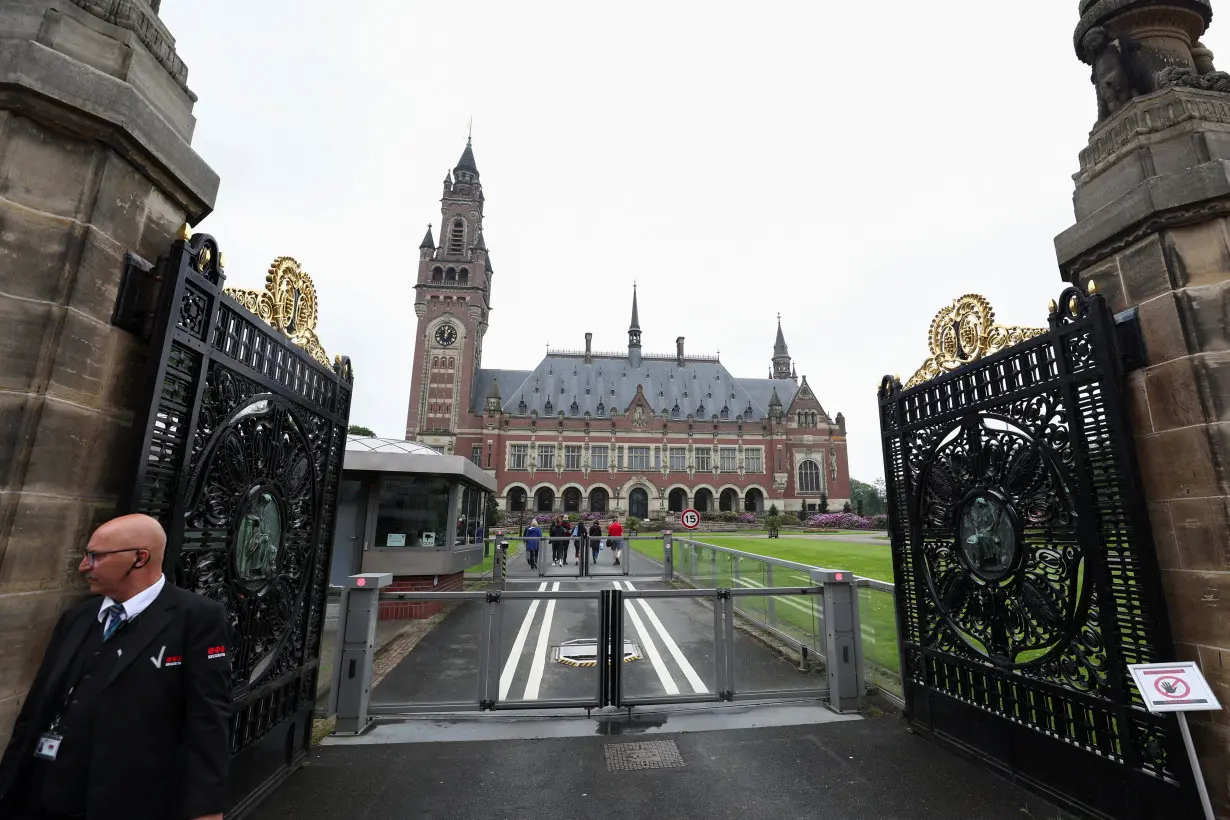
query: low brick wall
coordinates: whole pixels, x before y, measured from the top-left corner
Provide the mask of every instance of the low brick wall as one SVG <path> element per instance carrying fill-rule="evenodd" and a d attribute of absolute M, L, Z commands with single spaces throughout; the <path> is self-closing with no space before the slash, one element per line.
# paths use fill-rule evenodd
<path fill-rule="evenodd" d="M 445 592 L 462 591 L 464 573 L 460 572 L 438 577 L 438 582 L 433 585 L 433 580 L 437 580 L 437 576 L 397 576 L 389 586 L 384 588 L 382 592 Z M 402 620 L 427 618 L 439 612 L 443 606 L 442 601 L 381 601 L 379 608 L 379 620 Z"/>

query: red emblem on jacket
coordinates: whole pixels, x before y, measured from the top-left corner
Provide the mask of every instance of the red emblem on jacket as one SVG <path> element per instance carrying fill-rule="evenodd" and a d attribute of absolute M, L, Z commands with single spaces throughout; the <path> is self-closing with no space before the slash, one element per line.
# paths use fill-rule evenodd
<path fill-rule="evenodd" d="M 225 646 L 219 645 L 217 646 L 212 646 L 207 649 L 207 658 L 212 659 L 226 657 Z"/>

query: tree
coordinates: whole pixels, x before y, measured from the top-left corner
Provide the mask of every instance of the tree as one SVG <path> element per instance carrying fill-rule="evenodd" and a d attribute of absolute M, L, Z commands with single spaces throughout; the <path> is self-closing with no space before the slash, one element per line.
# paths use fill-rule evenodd
<path fill-rule="evenodd" d="M 822 514 L 829 512 L 828 505 L 828 498 L 826 493 L 822 493 L 820 497 L 820 501 L 818 511 Z"/>
<path fill-rule="evenodd" d="M 376 437 L 376 433 L 369 428 L 358 425 L 350 425 L 348 428 L 348 434 L 357 436 Z"/>
<path fill-rule="evenodd" d="M 777 508 L 775 503 L 770 505 L 769 512 L 769 516 L 776 518 L 779 514 L 778 508 Z"/>
<path fill-rule="evenodd" d="M 878 479 L 874 484 L 867 484 L 851 477 L 851 503 L 857 506 L 861 504 L 864 510 L 862 514 L 871 515 L 881 514 L 887 511 L 882 479 Z"/>
<path fill-rule="evenodd" d="M 848 501 L 843 504 L 843 513 L 849 513 L 852 511 L 850 503 Z"/>
<path fill-rule="evenodd" d="M 486 526 L 488 529 L 500 523 L 500 512 L 498 507 L 498 503 L 494 495 L 488 495 L 486 509 Z"/>

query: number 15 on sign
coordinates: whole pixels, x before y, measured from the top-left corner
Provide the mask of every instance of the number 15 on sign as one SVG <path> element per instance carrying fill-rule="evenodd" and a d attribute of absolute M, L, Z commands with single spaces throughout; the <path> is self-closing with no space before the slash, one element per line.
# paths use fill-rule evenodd
<path fill-rule="evenodd" d="M 1176 662 L 1155 664 L 1131 664 L 1128 668 L 1148 710 L 1154 713 L 1175 712 L 1188 756 L 1206 819 L 1213 820 L 1214 816 L 1185 716 L 1186 711 L 1218 711 L 1222 707 L 1195 662 Z"/>

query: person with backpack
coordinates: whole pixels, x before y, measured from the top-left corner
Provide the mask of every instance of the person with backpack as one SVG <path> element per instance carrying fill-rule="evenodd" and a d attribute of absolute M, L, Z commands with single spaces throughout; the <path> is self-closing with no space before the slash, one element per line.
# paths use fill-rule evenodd
<path fill-rule="evenodd" d="M 588 534 L 589 545 L 591 549 L 594 563 L 597 563 L 599 554 L 602 544 L 602 530 L 597 520 L 595 520 L 590 527 Z"/>
<path fill-rule="evenodd" d="M 611 522 L 608 532 L 609 545 L 613 552 L 614 561 L 614 565 L 619 566 L 622 550 L 622 541 L 623 529 L 621 524 L 617 518 Z"/>
<path fill-rule="evenodd" d="M 562 566 L 567 564 L 567 550 L 570 531 L 561 518 L 557 517 L 551 525 L 550 534 L 554 566 Z"/>
<path fill-rule="evenodd" d="M 531 520 L 529 525 L 524 532 L 526 554 L 529 565 L 532 569 L 536 569 L 538 558 L 540 541 L 542 533 L 536 522 Z"/>
<path fill-rule="evenodd" d="M 573 525 L 571 532 L 572 543 L 576 560 L 579 566 L 581 562 L 581 554 L 588 537 L 588 533 L 583 522 L 579 520 Z"/>

